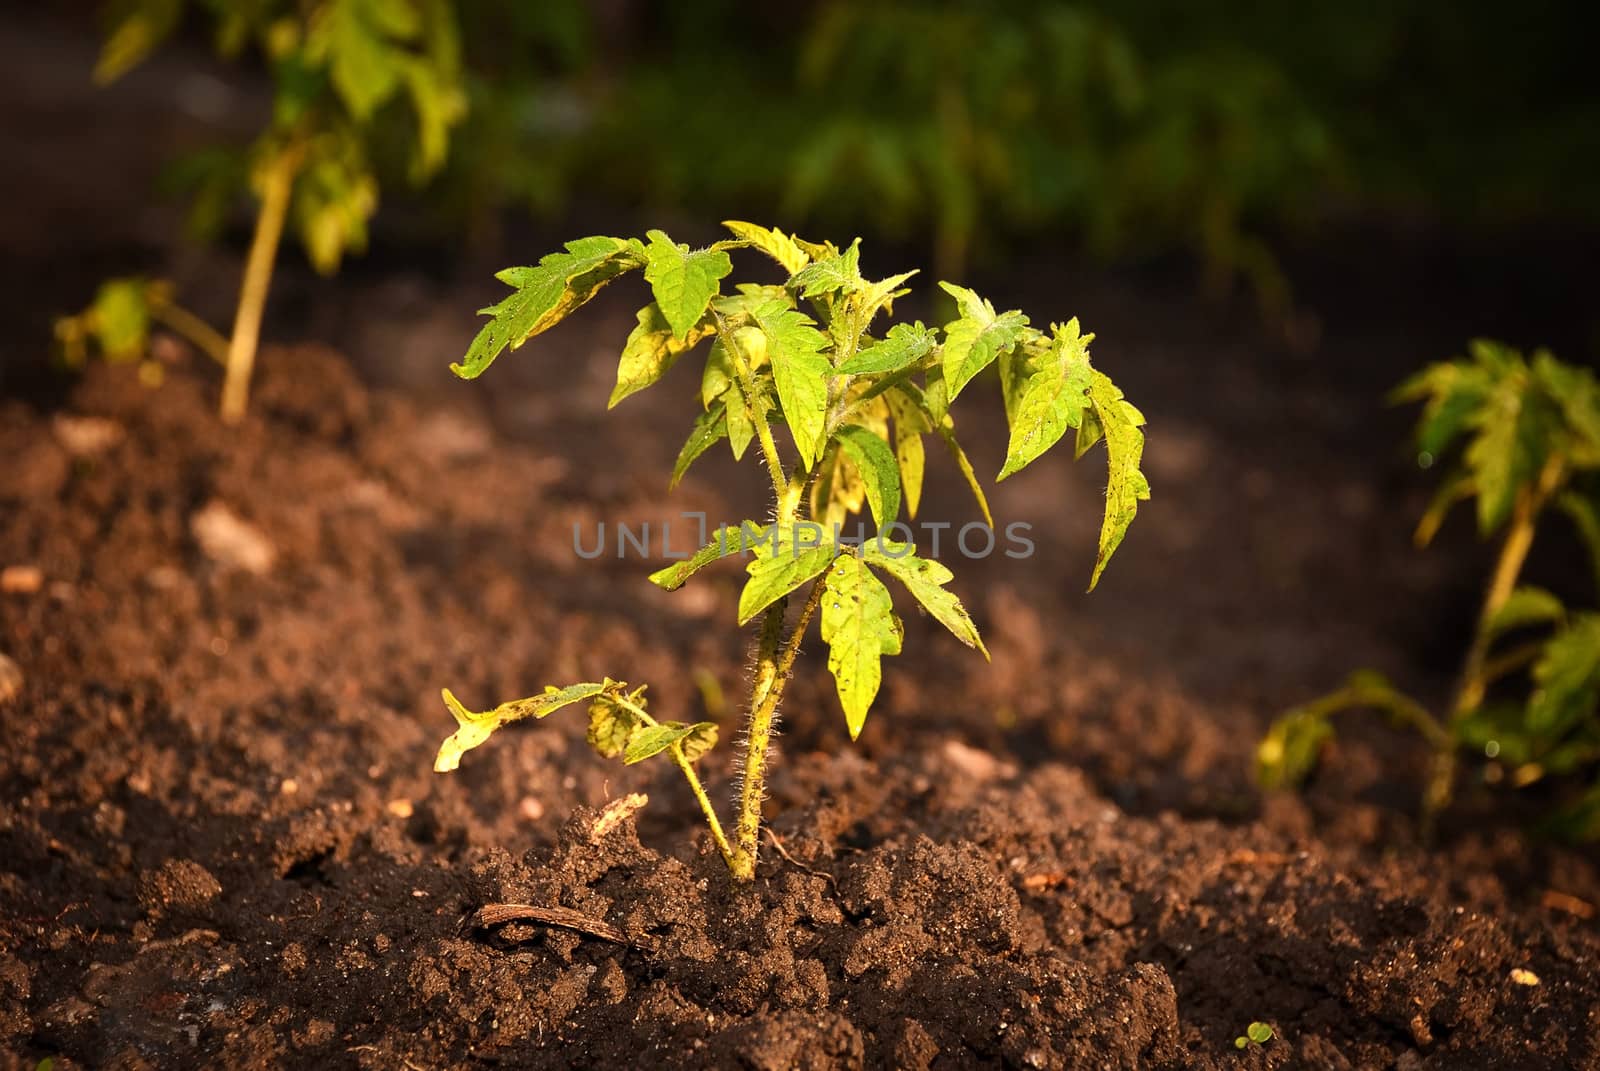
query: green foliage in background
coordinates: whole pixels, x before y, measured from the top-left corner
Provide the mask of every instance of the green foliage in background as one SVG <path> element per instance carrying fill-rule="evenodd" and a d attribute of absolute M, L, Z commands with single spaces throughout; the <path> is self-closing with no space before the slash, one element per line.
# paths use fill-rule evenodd
<path fill-rule="evenodd" d="M 852 739 L 860 733 L 882 684 L 882 658 L 901 653 L 905 631 L 890 589 L 899 588 L 962 643 L 987 655 L 976 626 L 949 585 L 951 570 L 893 535 L 901 513 L 917 515 L 930 436 L 951 451 L 987 521 L 986 497 L 956 436 L 953 406 L 979 373 L 997 365 L 1011 435 L 1001 480 L 1029 465 L 1072 432 L 1078 456 L 1103 441 L 1107 460 L 1106 506 L 1089 586 L 1092 590 L 1150 490 L 1141 468 L 1143 416 L 1089 359 L 1092 340 L 1075 319 L 1040 330 L 1021 311 L 1000 311 L 967 288 L 943 282 L 957 313 L 942 329 L 904 321 L 879 329 L 915 272 L 873 280 L 861 274 L 859 240 L 842 249 L 740 221 L 727 223 L 733 238 L 694 250 L 653 229 L 644 240 L 598 236 L 579 239 L 531 266 L 506 269 L 497 277 L 513 291 L 482 313 L 490 317 L 453 371 L 475 379 L 503 355 L 556 325 L 622 274 L 640 270 L 653 295 L 621 349 L 612 407 L 655 384 L 689 353 L 703 348 L 700 409 L 672 471 L 674 484 L 703 453 L 724 441 L 737 460 L 755 445 L 772 487 L 775 520 L 726 526 L 701 551 L 650 576 L 669 592 L 725 557 L 751 555 L 738 608 L 739 625 L 761 620 L 735 837 L 727 838 L 691 764 L 717 739 L 715 725 L 659 722 L 647 712 L 641 692 L 614 681 L 579 684 L 473 713 L 444 693 L 459 728 L 440 748 L 435 769 L 447 771 L 504 724 L 589 700 L 591 742 L 602 755 L 632 762 L 666 752 L 687 776 L 730 871 L 743 880 L 754 874 L 768 747 L 780 700 L 802 640 L 817 609 L 842 712 Z M 724 284 L 733 272 L 731 251 L 760 250 L 780 266 L 786 282 Z M 848 543 L 838 533 L 868 511 L 878 535 Z M 789 599 L 800 598 L 804 607 L 786 633 Z"/>
<path fill-rule="evenodd" d="M 1453 797 L 1460 754 L 1489 758 L 1491 777 L 1521 788 L 1555 774 L 1587 780 L 1590 787 L 1552 819 L 1561 832 L 1589 840 L 1600 836 L 1600 612 L 1570 609 L 1555 593 L 1520 580 L 1539 524 L 1553 511 L 1567 515 L 1592 556 L 1600 579 L 1600 386 L 1591 370 L 1564 363 L 1542 349 L 1529 357 L 1500 343 L 1472 342 L 1467 356 L 1429 366 L 1396 389 L 1395 400 L 1424 406 L 1416 434 L 1419 459 L 1426 467 L 1449 461 L 1438 492 L 1417 528 L 1417 543 L 1426 546 L 1454 504 L 1471 501 L 1480 535 L 1502 541 L 1452 703 L 1440 717 L 1375 673 L 1357 673 L 1342 689 L 1281 717 L 1257 749 L 1258 777 L 1266 787 L 1292 787 L 1314 771 L 1323 744 L 1334 735 L 1329 719 L 1344 710 L 1380 709 L 1422 733 L 1435 751 L 1434 771 L 1424 795 L 1424 815 L 1430 821 Z"/>
<path fill-rule="evenodd" d="M 464 115 L 466 99 L 461 83 L 460 41 L 450 0 L 133 0 L 118 0 L 108 7 L 109 32 L 93 77 L 103 85 L 122 76 L 179 28 L 189 7 L 207 16 L 218 51 L 229 59 L 244 59 L 247 51 L 269 68 L 275 86 L 270 122 L 250 146 L 237 152 L 217 148 L 191 160 L 184 171 L 196 187 L 196 221 L 215 224 L 236 192 L 246 185 L 261 203 L 227 353 L 222 408 L 225 419 L 238 420 L 243 415 L 265 301 L 282 231 L 291 222 L 313 266 L 325 274 L 335 271 L 345 254 L 366 247 L 368 222 L 377 206 L 378 184 L 368 153 L 379 116 L 403 99 L 410 115 L 410 172 L 418 181 L 436 171 L 447 157 L 450 130 Z"/>

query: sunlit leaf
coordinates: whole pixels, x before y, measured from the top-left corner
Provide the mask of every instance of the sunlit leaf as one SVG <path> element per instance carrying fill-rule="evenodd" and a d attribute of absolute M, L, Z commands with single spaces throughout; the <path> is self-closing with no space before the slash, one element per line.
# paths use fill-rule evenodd
<path fill-rule="evenodd" d="M 825 577 L 822 607 L 821 636 L 830 646 L 828 666 L 836 681 L 836 688 L 852 739 L 858 737 L 881 683 L 881 656 L 900 654 L 904 629 L 893 608 L 889 591 L 856 556 L 842 554 Z"/>
<path fill-rule="evenodd" d="M 1088 405 L 1092 374 L 1088 346 L 1094 334 L 1081 334 L 1076 317 L 1064 326 L 1058 326 L 1044 353 L 1028 361 L 1022 382 L 1016 387 L 1016 400 L 1011 420 L 1007 457 L 997 479 L 1004 480 L 1030 463 L 1058 442 L 1068 429 L 1080 427 L 1084 410 Z"/>
<path fill-rule="evenodd" d="M 656 303 L 652 303 L 636 313 L 637 323 L 626 341 L 620 358 L 616 384 L 608 403 L 608 408 L 614 407 L 625 398 L 656 383 L 671 367 L 681 355 L 715 333 L 715 326 L 705 320 L 692 327 L 684 336 L 677 337 Z"/>
<path fill-rule="evenodd" d="M 538 695 L 501 704 L 490 711 L 477 713 L 467 710 L 447 688 L 442 693 L 444 702 L 458 723 L 458 729 L 440 747 L 434 767 L 436 772 L 446 772 L 456 769 L 463 753 L 478 746 L 504 725 L 526 718 L 542 718 L 566 706 L 597 695 L 616 684 L 608 680 L 600 683 L 581 683 L 557 689 L 553 687 Z"/>
<path fill-rule="evenodd" d="M 658 308 L 671 326 L 674 338 L 682 342 L 695 330 L 713 297 L 719 293 L 721 280 L 732 271 L 732 263 L 725 251 L 710 249 L 692 251 L 686 246 L 675 243 L 660 230 L 650 230 L 647 235 L 645 277 L 652 287 Z"/>
<path fill-rule="evenodd" d="M 841 428 L 836 435 L 837 440 L 856 467 L 864 482 L 867 499 L 877 525 L 882 529 L 897 518 L 901 494 L 898 463 L 894 452 L 884 438 L 863 427 L 851 425 Z"/>
<path fill-rule="evenodd" d="M 895 577 L 930 614 L 943 625 L 961 642 L 982 652 L 985 658 L 989 657 L 977 629 L 958 597 L 943 587 L 954 578 L 949 569 L 937 561 L 917 557 L 913 545 L 880 538 L 867 541 L 861 548 L 861 557 L 866 563 Z"/>
<path fill-rule="evenodd" d="M 1149 483 L 1139 467 L 1144 443 L 1142 414 L 1124 399 L 1122 392 L 1101 372 L 1095 371 L 1091 374 L 1089 397 L 1104 437 L 1108 458 L 1108 481 L 1105 499 L 1105 507 L 1096 560 L 1089 587 L 1093 590 L 1111 557 L 1122 541 L 1135 516 L 1138 502 L 1150 498 Z"/>

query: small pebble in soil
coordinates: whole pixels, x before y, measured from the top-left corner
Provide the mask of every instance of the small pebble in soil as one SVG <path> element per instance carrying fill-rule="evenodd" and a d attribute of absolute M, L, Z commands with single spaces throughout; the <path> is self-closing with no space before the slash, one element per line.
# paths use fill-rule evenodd
<path fill-rule="evenodd" d="M 8 594 L 32 594 L 38 592 L 43 585 L 43 573 L 37 566 L 25 564 L 7 565 L 0 573 L 0 592 Z"/>
<path fill-rule="evenodd" d="M 213 500 L 190 516 L 190 529 L 202 552 L 218 564 L 258 575 L 264 574 L 270 570 L 276 558 L 276 548 L 255 526 L 241 519 L 225 503 Z"/>
<path fill-rule="evenodd" d="M 410 818 L 414 812 L 413 802 L 408 799 L 401 798 L 390 801 L 385 808 L 389 814 L 401 818 Z"/>
<path fill-rule="evenodd" d="M 199 863 L 185 859 L 171 859 L 159 867 L 141 874 L 138 883 L 139 902 L 147 911 L 156 912 L 165 908 L 192 910 L 202 908 L 221 894 L 222 887 L 215 877 Z"/>
<path fill-rule="evenodd" d="M 58 443 L 70 454 L 76 457 L 92 457 L 118 444 L 124 437 L 124 427 L 115 421 L 98 417 L 57 414 L 52 423 L 52 431 Z"/>
<path fill-rule="evenodd" d="M 6 703 L 21 692 L 24 681 L 22 671 L 16 662 L 0 651 L 0 703 Z"/>
<path fill-rule="evenodd" d="M 1530 970 L 1523 968 L 1513 968 L 1510 973 L 1511 980 L 1518 985 L 1531 987 L 1541 985 L 1541 980 L 1537 974 Z"/>

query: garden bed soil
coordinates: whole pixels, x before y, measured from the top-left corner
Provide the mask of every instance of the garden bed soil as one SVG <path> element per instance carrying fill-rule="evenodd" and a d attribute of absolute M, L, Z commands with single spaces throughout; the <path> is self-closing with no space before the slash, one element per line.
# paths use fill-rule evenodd
<path fill-rule="evenodd" d="M 730 883 L 674 770 L 603 762 L 584 746 L 581 712 L 504 732 L 448 777 L 429 771 L 434 747 L 452 727 L 437 694 L 447 684 L 473 706 L 604 673 L 650 684 L 658 711 L 722 721 L 724 744 L 703 762 L 716 801 L 728 800 L 737 711 L 696 680 L 733 693 L 748 654 L 732 626 L 737 566 L 670 596 L 643 583 L 646 562 L 578 560 L 570 526 L 759 502 L 759 485 L 715 460 L 670 501 L 663 492 L 675 423 L 648 406 L 626 432 L 522 419 L 492 396 L 460 392 L 437 404 L 366 387 L 335 353 L 304 346 L 265 352 L 251 418 L 231 430 L 212 415 L 217 377 L 180 354 L 159 391 L 140 387 L 131 369 L 94 367 L 63 403 L 0 401 L 0 562 L 0 648 L 18 675 L 0 689 L 0 1068 L 118 1067 L 950 1067 L 1329 1068 L 1600 1067 L 1600 885 L 1591 856 L 1530 838 L 1493 798 L 1471 787 L 1434 850 L 1417 845 L 1410 781 L 1425 756 L 1402 736 L 1359 720 L 1307 797 L 1258 797 L 1246 779 L 1250 747 L 1276 699 L 1322 686 L 1426 617 L 1416 608 L 1369 610 L 1383 592 L 1254 596 L 1249 570 L 1317 563 L 1324 578 L 1392 567 L 1423 587 L 1439 578 L 1329 535 L 1329 511 L 1375 512 L 1347 470 L 1325 468 L 1314 510 L 1269 495 L 1261 517 L 1234 528 L 1200 505 L 1226 485 L 1218 442 L 1172 421 L 1151 443 L 1153 500 L 1100 592 L 1082 601 L 1095 475 L 1043 476 L 999 503 L 1047 531 L 1038 561 L 976 563 L 957 580 L 996 654 L 988 667 L 915 615 L 861 744 L 849 745 L 813 638 L 791 689 L 758 880 Z M 1350 644 L 1284 630 L 1304 606 L 1369 624 Z M 600 371 L 554 388 L 556 412 L 593 410 Z M 1191 554 L 1215 559 L 1213 576 L 1176 583 L 1172 570 Z M 1302 454 L 1261 464 L 1258 480 L 1285 487 Z M 1266 1045 L 1234 1046 L 1253 1020 L 1275 1029 Z M 1251 524 L 1277 525 L 1277 544 L 1253 543 Z M 1400 646 L 1424 684 L 1439 674 Z"/>

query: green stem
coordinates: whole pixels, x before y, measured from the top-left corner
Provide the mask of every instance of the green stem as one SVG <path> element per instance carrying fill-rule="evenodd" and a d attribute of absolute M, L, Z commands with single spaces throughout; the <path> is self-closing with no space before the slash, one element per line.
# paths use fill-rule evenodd
<path fill-rule="evenodd" d="M 1464 661 L 1449 716 L 1447 736 L 1436 745 L 1433 767 L 1424 795 L 1421 824 L 1424 837 L 1431 837 L 1439 813 L 1448 806 L 1453 797 L 1458 761 L 1456 742 L 1460 723 L 1480 707 L 1494 675 L 1489 657 L 1493 636 L 1491 625 L 1514 591 L 1534 539 L 1538 514 L 1565 476 L 1564 461 L 1559 455 L 1549 458 L 1534 485 L 1524 488 L 1517 498 L 1510 524 L 1482 602 L 1473 639 Z"/>
<path fill-rule="evenodd" d="M 754 378 L 745 361 L 742 351 L 729 331 L 721 314 L 713 308 L 712 312 L 716 323 L 716 331 L 738 379 L 740 392 L 748 417 L 754 425 L 772 484 L 775 497 L 782 499 L 788 482 L 784 477 L 782 461 L 764 411 L 760 412 L 755 404 Z"/>
<path fill-rule="evenodd" d="M 192 344 L 223 367 L 227 366 L 229 341 L 201 318 L 174 303 L 155 305 L 151 310 L 152 318 Z"/>
<path fill-rule="evenodd" d="M 673 744 L 670 749 L 671 756 L 687 781 L 703 812 L 714 840 L 725 863 L 733 870 L 735 864 L 735 858 L 718 816 L 695 770 L 684 754 L 679 744 Z M 612 700 L 619 706 L 629 711 L 647 725 L 653 726 L 658 724 L 654 718 L 641 707 L 617 695 Z"/>
<path fill-rule="evenodd" d="M 794 661 L 810 621 L 821 601 L 824 583 L 819 580 L 814 582 L 796 625 L 780 650 L 774 642 L 769 650 L 769 639 L 781 633 L 784 599 L 773 606 L 763 624 L 762 645 L 747 737 L 744 778 L 742 785 L 734 856 L 730 867 L 736 880 L 753 880 L 758 851 L 762 804 L 765 798 L 765 768 L 777 709 Z"/>
<path fill-rule="evenodd" d="M 259 340 L 262 319 L 276 256 L 288 211 L 294 180 L 300 165 L 300 152 L 292 147 L 280 152 L 271 162 L 264 177 L 256 226 L 246 263 L 235 320 L 227 351 L 225 376 L 220 410 L 222 419 L 231 424 L 242 421 L 247 406 L 250 380 Z"/>

